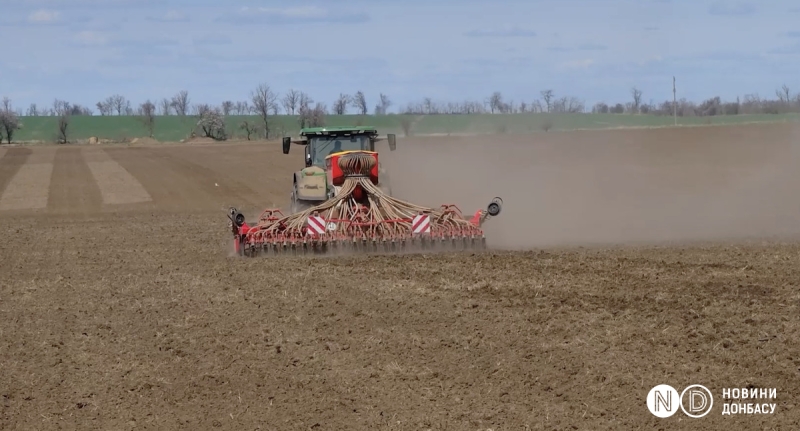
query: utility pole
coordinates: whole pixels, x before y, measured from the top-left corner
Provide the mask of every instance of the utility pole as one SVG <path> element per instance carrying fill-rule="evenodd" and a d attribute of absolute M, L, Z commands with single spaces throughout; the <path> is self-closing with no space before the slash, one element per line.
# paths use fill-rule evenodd
<path fill-rule="evenodd" d="M 676 92 L 676 80 L 674 75 L 673 77 L 673 109 L 674 125 L 677 126 L 677 111 Z"/>

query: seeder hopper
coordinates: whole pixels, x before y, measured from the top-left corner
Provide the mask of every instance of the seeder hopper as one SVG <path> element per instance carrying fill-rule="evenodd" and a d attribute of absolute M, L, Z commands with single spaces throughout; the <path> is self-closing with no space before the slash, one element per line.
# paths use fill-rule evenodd
<path fill-rule="evenodd" d="M 325 157 L 326 188 L 331 189 L 330 198 L 319 204 L 289 215 L 284 215 L 280 209 L 268 209 L 262 212 L 258 220 L 251 225 L 246 222 L 243 214 L 235 208 L 230 208 L 228 216 L 237 254 L 245 256 L 280 254 L 315 254 L 384 253 L 435 250 L 479 250 L 487 247 L 482 225 L 488 219 L 501 213 L 502 199 L 494 198 L 485 210 L 479 210 L 468 220 L 456 205 L 447 204 L 437 208 L 427 208 L 393 197 L 379 186 L 378 152 L 364 150 L 356 150 L 333 153 Z"/>

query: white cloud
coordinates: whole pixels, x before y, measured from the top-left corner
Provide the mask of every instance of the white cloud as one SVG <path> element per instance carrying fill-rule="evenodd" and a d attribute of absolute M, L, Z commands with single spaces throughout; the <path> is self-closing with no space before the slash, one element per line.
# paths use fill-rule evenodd
<path fill-rule="evenodd" d="M 75 41 L 80 44 L 87 45 L 105 45 L 107 42 L 107 38 L 101 34 L 97 32 L 91 31 L 81 31 L 75 35 Z"/>
<path fill-rule="evenodd" d="M 60 15 L 59 11 L 51 10 L 40 9 L 31 13 L 28 17 L 28 21 L 32 23 L 52 23 L 58 21 Z"/>
<path fill-rule="evenodd" d="M 258 7 L 242 7 L 234 14 L 229 14 L 219 17 L 217 21 L 221 22 L 269 24 L 285 24 L 334 23 L 362 23 L 369 20 L 369 15 L 362 12 L 351 12 L 340 10 L 333 11 L 315 6 L 307 6 L 303 7 L 278 8 Z"/>

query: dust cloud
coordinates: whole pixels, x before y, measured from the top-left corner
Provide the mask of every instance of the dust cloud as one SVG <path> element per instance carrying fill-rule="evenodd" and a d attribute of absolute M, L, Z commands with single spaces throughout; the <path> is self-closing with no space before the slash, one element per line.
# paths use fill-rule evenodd
<path fill-rule="evenodd" d="M 497 249 L 523 249 L 549 246 L 612 245 L 786 237 L 800 235 L 800 145 L 797 125 L 788 124 L 542 133 L 526 136 L 493 135 L 476 137 L 425 137 L 398 139 L 397 152 L 381 152 L 382 161 L 389 170 L 394 195 L 418 204 L 435 207 L 445 203 L 457 203 L 467 217 L 486 206 L 495 195 L 504 199 L 503 213 L 485 224 L 488 245 Z"/>

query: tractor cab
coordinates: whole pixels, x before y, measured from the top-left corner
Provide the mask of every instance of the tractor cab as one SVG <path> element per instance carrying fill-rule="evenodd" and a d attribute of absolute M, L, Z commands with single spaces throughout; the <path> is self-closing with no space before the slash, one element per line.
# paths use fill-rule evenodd
<path fill-rule="evenodd" d="M 375 142 L 379 140 L 377 130 L 371 127 L 352 128 L 348 127 L 319 127 L 315 128 L 305 128 L 301 130 L 300 139 L 293 140 L 289 137 L 283 137 L 283 153 L 288 155 L 292 143 L 305 146 L 305 163 L 306 167 L 316 166 L 324 168 L 326 156 L 345 151 L 375 151 Z M 395 135 L 387 135 L 391 152 L 395 150 Z"/>
<path fill-rule="evenodd" d="M 296 212 L 312 206 L 320 204 L 336 193 L 327 179 L 326 164 L 326 159 L 330 156 L 338 153 L 356 151 L 364 151 L 375 152 L 375 143 L 383 139 L 378 137 L 378 131 L 372 127 L 316 127 L 302 129 L 300 133 L 300 139 L 283 138 L 283 153 L 288 155 L 292 144 L 303 145 L 305 153 L 305 168 L 295 173 L 293 180 L 293 189 L 291 197 L 291 212 Z M 379 186 L 389 194 L 388 177 L 383 168 L 379 166 L 380 181 Z M 394 151 L 396 147 L 396 138 L 394 134 L 388 134 L 387 139 L 390 151 Z"/>

